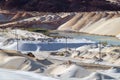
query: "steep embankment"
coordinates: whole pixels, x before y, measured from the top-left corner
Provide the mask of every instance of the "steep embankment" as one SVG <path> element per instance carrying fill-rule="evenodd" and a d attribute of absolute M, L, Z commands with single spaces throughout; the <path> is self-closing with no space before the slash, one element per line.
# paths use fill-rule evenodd
<path fill-rule="evenodd" d="M 70 30 L 79 32 L 83 32 L 92 34 L 107 35 L 112 35 L 114 36 L 119 34 L 120 32 L 120 13 L 118 12 L 85 12 L 83 13 L 76 13 L 76 15 L 71 19 L 65 23 L 60 26 L 59 26 L 58 30 Z"/>
<path fill-rule="evenodd" d="M 18 27 L 23 28 L 28 27 L 26 28 L 30 27 L 29 28 L 33 27 L 36 28 L 51 29 L 57 29 L 57 27 L 69 20 L 76 14 L 74 13 L 41 13 L 37 12 L 39 13 L 31 12 L 21 12 L 23 11 L 19 12 L 10 12 L 2 11 L 5 13 L 0 12 L 1 16 L 0 14 L 0 20 L 1 18 L 0 23 L 0 27 L 4 28 L 11 27 Z"/>
<path fill-rule="evenodd" d="M 64 30 L 71 31 L 81 32 L 93 34 L 104 35 L 110 35 L 115 36 L 120 34 L 120 16 L 120 12 L 111 12 L 105 11 L 107 12 L 79 12 L 63 13 L 48 13 L 42 14 L 44 13 L 25 12 L 18 12 L 13 14 L 7 15 L 9 14 L 2 14 L 1 12 L 0 19 L 0 27 L 4 28 L 7 27 L 25 27 L 29 28 L 33 27 L 36 28 L 53 29 L 51 30 L 56 29 L 64 31 Z"/>

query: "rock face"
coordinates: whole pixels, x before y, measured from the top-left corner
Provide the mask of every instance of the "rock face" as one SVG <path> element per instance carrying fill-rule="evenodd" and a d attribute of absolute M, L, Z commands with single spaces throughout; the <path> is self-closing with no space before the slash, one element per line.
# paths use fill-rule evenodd
<path fill-rule="evenodd" d="M 17 10 L 35 11 L 50 12 L 62 12 L 66 11 L 64 12 L 68 11 L 66 12 L 77 11 L 99 11 L 110 10 L 114 11 L 116 10 L 120 10 L 120 4 L 119 6 L 120 1 L 118 0 L 0 0 L 0 6 L 2 9 Z"/>
<path fill-rule="evenodd" d="M 119 34 L 120 32 L 120 25 L 119 27 L 120 23 L 120 13 L 118 12 L 84 12 L 82 13 L 76 13 L 76 15 L 71 19 L 65 23 L 61 25 L 58 29 L 59 30 L 64 30 L 82 32 L 94 34 L 105 35 L 114 35 L 114 36 Z"/>
<path fill-rule="evenodd" d="M 18 27 L 25 28 L 29 26 L 30 28 L 33 27 L 31 28 L 36 28 L 51 29 L 58 29 L 56 28 L 70 19 L 76 14 L 72 13 L 45 13 L 47 14 L 42 13 L 44 14 L 40 13 L 34 14 L 34 12 L 29 12 L 31 13 L 27 12 L 17 12 L 11 15 L 12 14 L 8 14 L 11 12 L 7 13 L 0 13 L 1 14 L 0 17 L 1 21 L 0 19 L 0 27 L 4 28 L 7 27 Z"/>

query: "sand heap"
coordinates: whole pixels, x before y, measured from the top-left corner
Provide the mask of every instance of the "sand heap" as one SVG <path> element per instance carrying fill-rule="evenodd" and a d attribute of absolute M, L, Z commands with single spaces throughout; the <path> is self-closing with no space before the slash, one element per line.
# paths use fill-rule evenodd
<path fill-rule="evenodd" d="M 56 77 L 67 78 L 77 78 L 84 77 L 90 74 L 90 72 L 81 67 L 74 64 L 70 64 L 72 65 L 59 65 L 58 67 L 58 65 L 54 67 L 51 67 L 53 68 L 49 70 L 49 74 Z"/>
<path fill-rule="evenodd" d="M 17 34 L 18 38 L 32 38 L 36 39 L 41 38 L 49 38 L 49 37 L 41 33 L 32 32 L 25 30 L 18 29 L 14 29 L 10 31 L 9 30 L 8 35 L 10 34 L 16 37 Z"/>
<path fill-rule="evenodd" d="M 36 72 L 43 72 L 45 68 L 43 64 L 33 61 L 35 60 L 30 59 L 26 56 L 22 55 L 21 53 L 17 54 L 19 52 L 12 52 L 10 51 L 8 52 L 4 50 L 1 50 L 0 53 L 0 68 L 14 69 L 17 70 L 31 71 Z"/>
<path fill-rule="evenodd" d="M 80 47 L 79 47 L 75 50 L 80 51 L 82 51 L 80 52 L 85 51 L 91 48 L 93 46 L 89 45 L 85 45 Z"/>
<path fill-rule="evenodd" d="M 101 73 L 95 72 L 91 74 L 87 77 L 83 79 L 80 80 L 116 80 L 116 79 L 112 77 Z"/>
<path fill-rule="evenodd" d="M 119 77 L 120 73 L 120 68 L 116 67 L 114 67 L 108 70 L 103 71 L 99 71 L 99 73 L 107 76 L 106 79 L 109 80 L 120 80 L 120 75 Z M 105 80 L 105 77 L 104 78 Z"/>
<path fill-rule="evenodd" d="M 57 80 L 59 79 L 55 79 L 50 77 L 44 76 L 36 73 L 21 71 L 16 71 L 4 69 L 0 69 L 0 80 Z"/>
<path fill-rule="evenodd" d="M 70 30 L 80 32 L 90 33 L 92 34 L 107 35 L 118 35 L 120 32 L 119 26 L 120 24 L 120 15 L 118 11 L 118 13 L 116 12 L 84 12 L 82 13 L 76 13 L 76 15 L 71 19 L 67 22 L 61 25 L 58 29 L 59 30 Z"/>
<path fill-rule="evenodd" d="M 106 72 L 113 73 L 120 73 L 120 68 L 114 67 L 108 70 L 106 70 Z"/>
<path fill-rule="evenodd" d="M 96 47 L 97 48 L 93 47 L 95 48 L 88 46 L 84 47 L 86 46 L 82 46 L 78 48 L 77 47 L 77 51 L 73 51 L 73 53 L 71 50 L 71 56 L 70 57 L 75 59 L 80 60 L 84 62 L 91 63 L 98 63 L 99 61 L 100 56 L 102 58 L 102 62 L 101 60 L 99 64 L 110 65 L 115 66 L 113 65 L 119 66 L 120 62 L 120 53 L 119 55 L 120 51 L 120 47 L 103 47 L 100 51 L 100 49 Z M 101 53 L 101 54 L 98 53 L 102 52 Z"/>

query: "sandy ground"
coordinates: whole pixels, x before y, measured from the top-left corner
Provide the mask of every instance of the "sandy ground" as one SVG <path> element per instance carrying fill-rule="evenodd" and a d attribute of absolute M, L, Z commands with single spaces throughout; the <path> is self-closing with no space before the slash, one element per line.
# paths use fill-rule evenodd
<path fill-rule="evenodd" d="M 109 68 L 113 67 L 109 65 L 107 66 L 101 64 L 85 63 L 80 63 L 82 62 L 78 59 L 76 59 L 68 57 L 54 56 L 50 55 L 51 52 L 45 52 L 37 53 L 39 52 L 34 53 L 35 57 L 36 58 L 27 56 L 15 51 L 7 50 L 0 50 L 0 68 L 4 68 L 18 70 L 35 72 L 44 74 L 45 75 L 54 77 L 61 80 L 80 80 L 93 80 L 99 78 L 101 79 L 100 75 L 101 76 L 103 76 L 102 78 L 108 80 L 109 80 L 108 78 L 115 79 L 119 79 L 118 74 L 119 76 L 119 69 L 115 68 L 111 69 Z M 31 73 L 27 73 L 29 74 L 20 74 L 23 75 L 31 75 Z M 111 51 L 115 49 L 111 48 L 109 51 L 111 52 Z M 82 48 L 84 47 L 80 48 L 78 49 L 84 49 Z M 108 72 L 110 73 L 109 75 L 107 74 Z M 51 80 L 55 80 L 53 79 L 51 78 Z M 19 74 L 18 78 L 20 76 Z M 72 62 L 67 62 L 70 61 Z M 35 76 L 34 78 L 36 79 Z M 36 75 L 38 75 L 37 73 Z M 11 76 L 10 78 L 12 78 Z M 42 80 L 41 78 L 40 80 Z M 106 77 L 107 76 L 107 79 Z"/>

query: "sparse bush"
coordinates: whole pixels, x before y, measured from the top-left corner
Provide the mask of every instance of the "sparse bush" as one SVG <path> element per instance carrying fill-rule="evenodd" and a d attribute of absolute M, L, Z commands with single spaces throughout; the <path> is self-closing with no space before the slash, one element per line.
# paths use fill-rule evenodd
<path fill-rule="evenodd" d="M 105 41 L 100 43 L 104 46 L 108 45 L 108 43 L 109 42 Z"/>
<path fill-rule="evenodd" d="M 64 56 L 63 52 L 61 55 L 60 53 L 60 56 Z"/>

